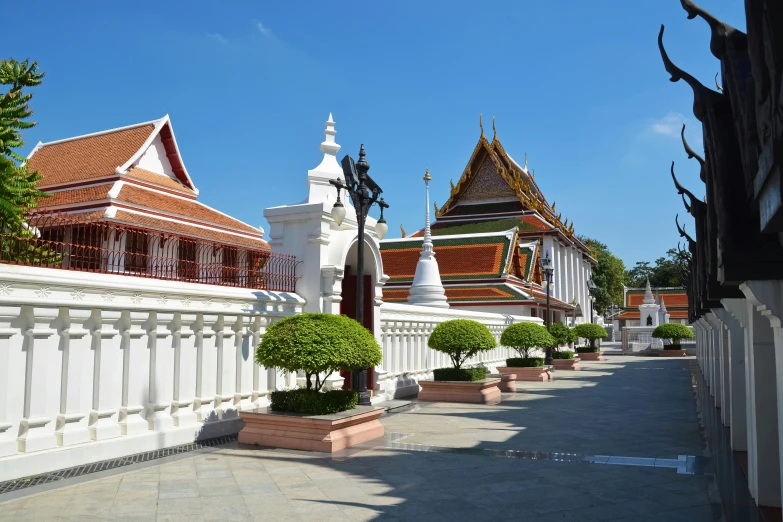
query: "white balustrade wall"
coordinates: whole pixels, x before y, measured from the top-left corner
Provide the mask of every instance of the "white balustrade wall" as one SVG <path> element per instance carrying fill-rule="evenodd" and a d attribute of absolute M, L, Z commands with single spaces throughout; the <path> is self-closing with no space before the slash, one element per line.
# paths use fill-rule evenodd
<path fill-rule="evenodd" d="M 295 294 L 264 291 L 2 264 L 0 268 L 0 481 L 237 432 L 242 427 L 236 411 L 268 405 L 268 392 L 295 384 L 295 376 L 277 374 L 254 363 L 254 353 L 267 326 L 277 319 L 301 312 L 304 301 Z"/>
<path fill-rule="evenodd" d="M 509 324 L 525 321 L 542 324 L 542 319 L 528 316 L 518 316 L 479 312 L 455 308 L 443 309 L 395 303 L 384 303 L 380 308 L 380 332 L 376 335 L 382 347 L 383 359 L 381 367 L 376 369 L 376 379 L 375 388 L 377 400 L 383 400 L 417 395 L 419 389 L 418 380 L 431 380 L 434 369 L 452 366 L 451 359 L 445 354 L 428 348 L 428 338 L 434 328 L 442 322 L 453 319 L 468 319 L 475 320 L 487 326 L 498 342 L 503 331 Z M 477 355 L 468 361 L 469 365 L 481 364 L 493 371 L 496 366 L 505 364 L 506 358 L 518 356 L 516 351 L 506 347 L 499 346 L 494 349 Z"/>

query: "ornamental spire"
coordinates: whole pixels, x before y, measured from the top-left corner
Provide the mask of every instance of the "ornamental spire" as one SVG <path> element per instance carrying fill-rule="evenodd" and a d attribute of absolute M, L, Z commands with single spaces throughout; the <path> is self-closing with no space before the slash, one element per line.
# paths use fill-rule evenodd
<path fill-rule="evenodd" d="M 416 305 L 444 308 L 449 307 L 440 276 L 437 262 L 435 258 L 431 234 L 430 218 L 429 183 L 431 177 L 427 168 L 423 178 L 425 185 L 425 227 L 421 253 L 416 267 L 414 279 L 408 297 L 408 303 Z"/>
<path fill-rule="evenodd" d="M 308 171 L 308 180 L 309 194 L 307 202 L 310 203 L 322 202 L 333 203 L 336 197 L 336 190 L 329 184 L 329 180 L 336 179 L 344 179 L 342 169 L 338 163 L 336 155 L 342 147 L 335 140 L 336 133 L 334 120 L 331 112 L 325 124 L 324 134 L 325 138 L 318 148 L 323 153 L 323 157 L 319 165 L 313 169 Z M 350 201 L 346 201 L 346 206 L 350 206 Z"/>
<path fill-rule="evenodd" d="M 646 288 L 644 297 L 643 302 L 645 304 L 655 304 L 655 299 L 652 293 L 650 283 L 648 277 L 646 284 Z"/>

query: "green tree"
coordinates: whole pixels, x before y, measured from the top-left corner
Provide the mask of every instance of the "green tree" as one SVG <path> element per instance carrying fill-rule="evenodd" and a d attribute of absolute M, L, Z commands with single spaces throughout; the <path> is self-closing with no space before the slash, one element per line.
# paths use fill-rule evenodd
<path fill-rule="evenodd" d="M 447 354 L 450 358 L 455 369 L 460 369 L 466 360 L 480 352 L 490 350 L 496 347 L 496 341 L 487 327 L 477 321 L 461 319 L 454 319 L 438 324 L 432 332 L 428 341 L 428 346 L 437 351 Z"/>
<path fill-rule="evenodd" d="M 596 313 L 603 313 L 611 303 L 620 304 L 623 299 L 623 290 L 626 280 L 626 270 L 623 261 L 610 252 L 606 244 L 596 240 L 585 237 L 578 237 L 582 242 L 589 245 L 591 254 L 599 263 L 592 268 L 592 279 L 596 286 L 594 308 Z M 589 310 L 584 310 L 585 314 L 589 314 Z"/>
<path fill-rule="evenodd" d="M 531 350 L 538 348 L 545 348 L 555 345 L 555 340 L 544 326 L 531 322 L 520 322 L 509 325 L 503 332 L 500 341 L 501 345 L 515 349 L 522 358 L 529 359 Z"/>
<path fill-rule="evenodd" d="M 554 348 L 559 348 L 560 346 L 568 344 L 570 342 L 571 334 L 571 329 L 563 323 L 558 322 L 554 322 L 550 327 L 549 332 L 554 339 Z"/>
<path fill-rule="evenodd" d="M 23 146 L 22 133 L 37 123 L 29 120 L 33 111 L 28 107 L 32 94 L 22 89 L 40 85 L 44 74 L 39 72 L 37 63 L 26 60 L 19 62 L 13 59 L 0 60 L 0 84 L 9 86 L 8 91 L 0 96 L 0 222 L 6 230 L 20 231 L 25 215 L 36 206 L 39 199 L 46 195 L 35 187 L 41 176 L 36 172 L 29 172 L 24 163 L 25 159 L 14 150 Z"/>
<path fill-rule="evenodd" d="M 669 249 L 666 253 L 666 257 L 660 257 L 655 260 L 654 266 L 650 266 L 650 262 L 644 261 L 637 262 L 635 266 L 627 272 L 628 287 L 645 287 L 648 278 L 652 287 L 680 287 L 686 285 L 686 276 L 688 264 L 688 260 L 686 254 L 682 253 L 676 249 Z"/>
<path fill-rule="evenodd" d="M 590 350 L 598 351 L 598 347 L 595 345 L 595 341 L 603 338 L 608 335 L 605 329 L 601 325 L 590 323 L 583 323 L 575 326 L 574 330 L 577 336 L 585 339 L 589 341 Z"/>

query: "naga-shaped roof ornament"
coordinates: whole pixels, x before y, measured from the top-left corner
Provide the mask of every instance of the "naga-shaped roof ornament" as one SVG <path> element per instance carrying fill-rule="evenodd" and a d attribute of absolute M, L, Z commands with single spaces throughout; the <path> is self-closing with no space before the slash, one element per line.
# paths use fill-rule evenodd
<path fill-rule="evenodd" d="M 407 234 L 402 224 L 400 224 L 401 237 L 404 238 L 408 237 L 407 236 Z"/>
<path fill-rule="evenodd" d="M 493 114 L 492 121 L 493 136 L 493 140 L 494 142 L 497 138 L 497 135 L 495 125 L 495 117 Z"/>
<path fill-rule="evenodd" d="M 682 200 L 687 212 L 692 214 L 691 210 L 692 208 L 692 206 L 688 204 L 687 200 L 685 199 L 685 195 L 683 194 L 681 194 Z"/>
<path fill-rule="evenodd" d="M 726 52 L 725 43 L 725 39 L 735 33 L 744 34 L 733 27 L 723 22 L 696 4 L 691 0 L 681 0 L 681 4 L 683 8 L 688 14 L 688 19 L 693 19 L 698 15 L 707 22 L 710 27 L 711 31 L 710 49 L 713 55 L 720 60 Z"/>
<path fill-rule="evenodd" d="M 451 193 L 453 194 L 455 191 L 455 186 L 453 180 L 450 179 L 450 185 Z"/>
<path fill-rule="evenodd" d="M 715 83 L 716 87 L 719 92 L 723 92 L 723 89 L 721 85 L 719 84 L 718 79 L 719 71 L 715 76 Z"/>
<path fill-rule="evenodd" d="M 483 121 L 483 113 L 480 113 L 480 124 L 481 134 L 482 138 L 484 136 Z"/>
<path fill-rule="evenodd" d="M 552 211 L 554 212 L 556 207 L 556 201 L 553 200 L 553 202 L 551 206 Z"/>
<path fill-rule="evenodd" d="M 677 179 L 674 170 L 674 160 L 671 166 L 671 175 L 678 193 L 682 195 L 688 195 L 691 201 L 698 201 L 698 199 L 687 189 L 680 184 Z M 685 207 L 688 207 L 687 203 Z"/>
<path fill-rule="evenodd" d="M 528 156 L 526 152 L 525 151 L 524 169 L 526 172 L 528 169 Z"/>
<path fill-rule="evenodd" d="M 440 211 L 438 207 L 436 202 L 433 202 L 434 212 L 436 216 L 438 216 L 440 215 Z"/>
<path fill-rule="evenodd" d="M 699 121 L 703 121 L 704 115 L 703 109 L 705 98 L 711 94 L 719 95 L 707 88 L 691 75 L 676 66 L 670 59 L 667 54 L 663 44 L 664 25 L 662 23 L 658 38 L 658 44 L 660 53 L 666 70 L 671 76 L 670 81 L 675 83 L 682 79 L 692 88 L 694 96 L 693 112 L 695 116 Z"/>
<path fill-rule="evenodd" d="M 676 225 L 681 237 L 684 237 L 693 243 L 696 243 L 685 231 L 680 225 L 678 221 L 678 214 L 676 214 L 675 219 Z"/>
<path fill-rule="evenodd" d="M 705 160 L 690 147 L 685 137 L 685 129 L 686 125 L 684 123 L 681 132 L 682 143 L 687 154 L 689 159 L 695 158 L 700 164 L 700 179 L 706 183 L 706 176 L 704 170 L 705 164 Z"/>

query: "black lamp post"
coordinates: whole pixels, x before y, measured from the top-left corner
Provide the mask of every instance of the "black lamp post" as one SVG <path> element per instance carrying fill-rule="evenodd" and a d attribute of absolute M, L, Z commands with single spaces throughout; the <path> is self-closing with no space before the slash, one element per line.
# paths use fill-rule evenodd
<path fill-rule="evenodd" d="M 375 227 L 378 238 L 382 240 L 388 230 L 388 226 L 383 216 L 383 209 L 389 207 L 382 198 L 378 198 L 383 191 L 367 174 L 370 166 L 366 159 L 363 145 L 360 146 L 359 161 L 355 163 L 349 154 L 344 157 L 341 163 L 345 179 L 345 184 L 340 179 L 330 180 L 330 184 L 337 188 L 337 199 L 331 213 L 333 219 L 338 226 L 342 224 L 346 211 L 340 199 L 341 190 L 347 190 L 355 209 L 358 227 L 357 259 L 356 308 L 355 317 L 356 321 L 363 325 L 364 315 L 364 237 L 366 218 L 372 205 L 377 203 L 381 210 L 380 217 Z M 371 405 L 370 394 L 367 388 L 367 368 L 352 371 L 351 378 L 351 389 L 357 391 L 360 405 Z"/>
<path fill-rule="evenodd" d="M 547 284 L 546 303 L 546 327 L 549 332 L 550 328 L 550 293 L 554 271 L 552 261 L 549 256 L 549 252 L 547 252 L 545 257 L 541 258 L 540 262 L 542 273 Z M 553 365 L 552 347 L 550 346 L 546 348 L 545 364 L 550 366 Z"/>
<path fill-rule="evenodd" d="M 594 294 L 596 289 L 596 286 L 592 279 L 589 279 L 586 284 L 590 298 L 590 322 L 592 323 L 594 322 L 593 307 Z"/>

